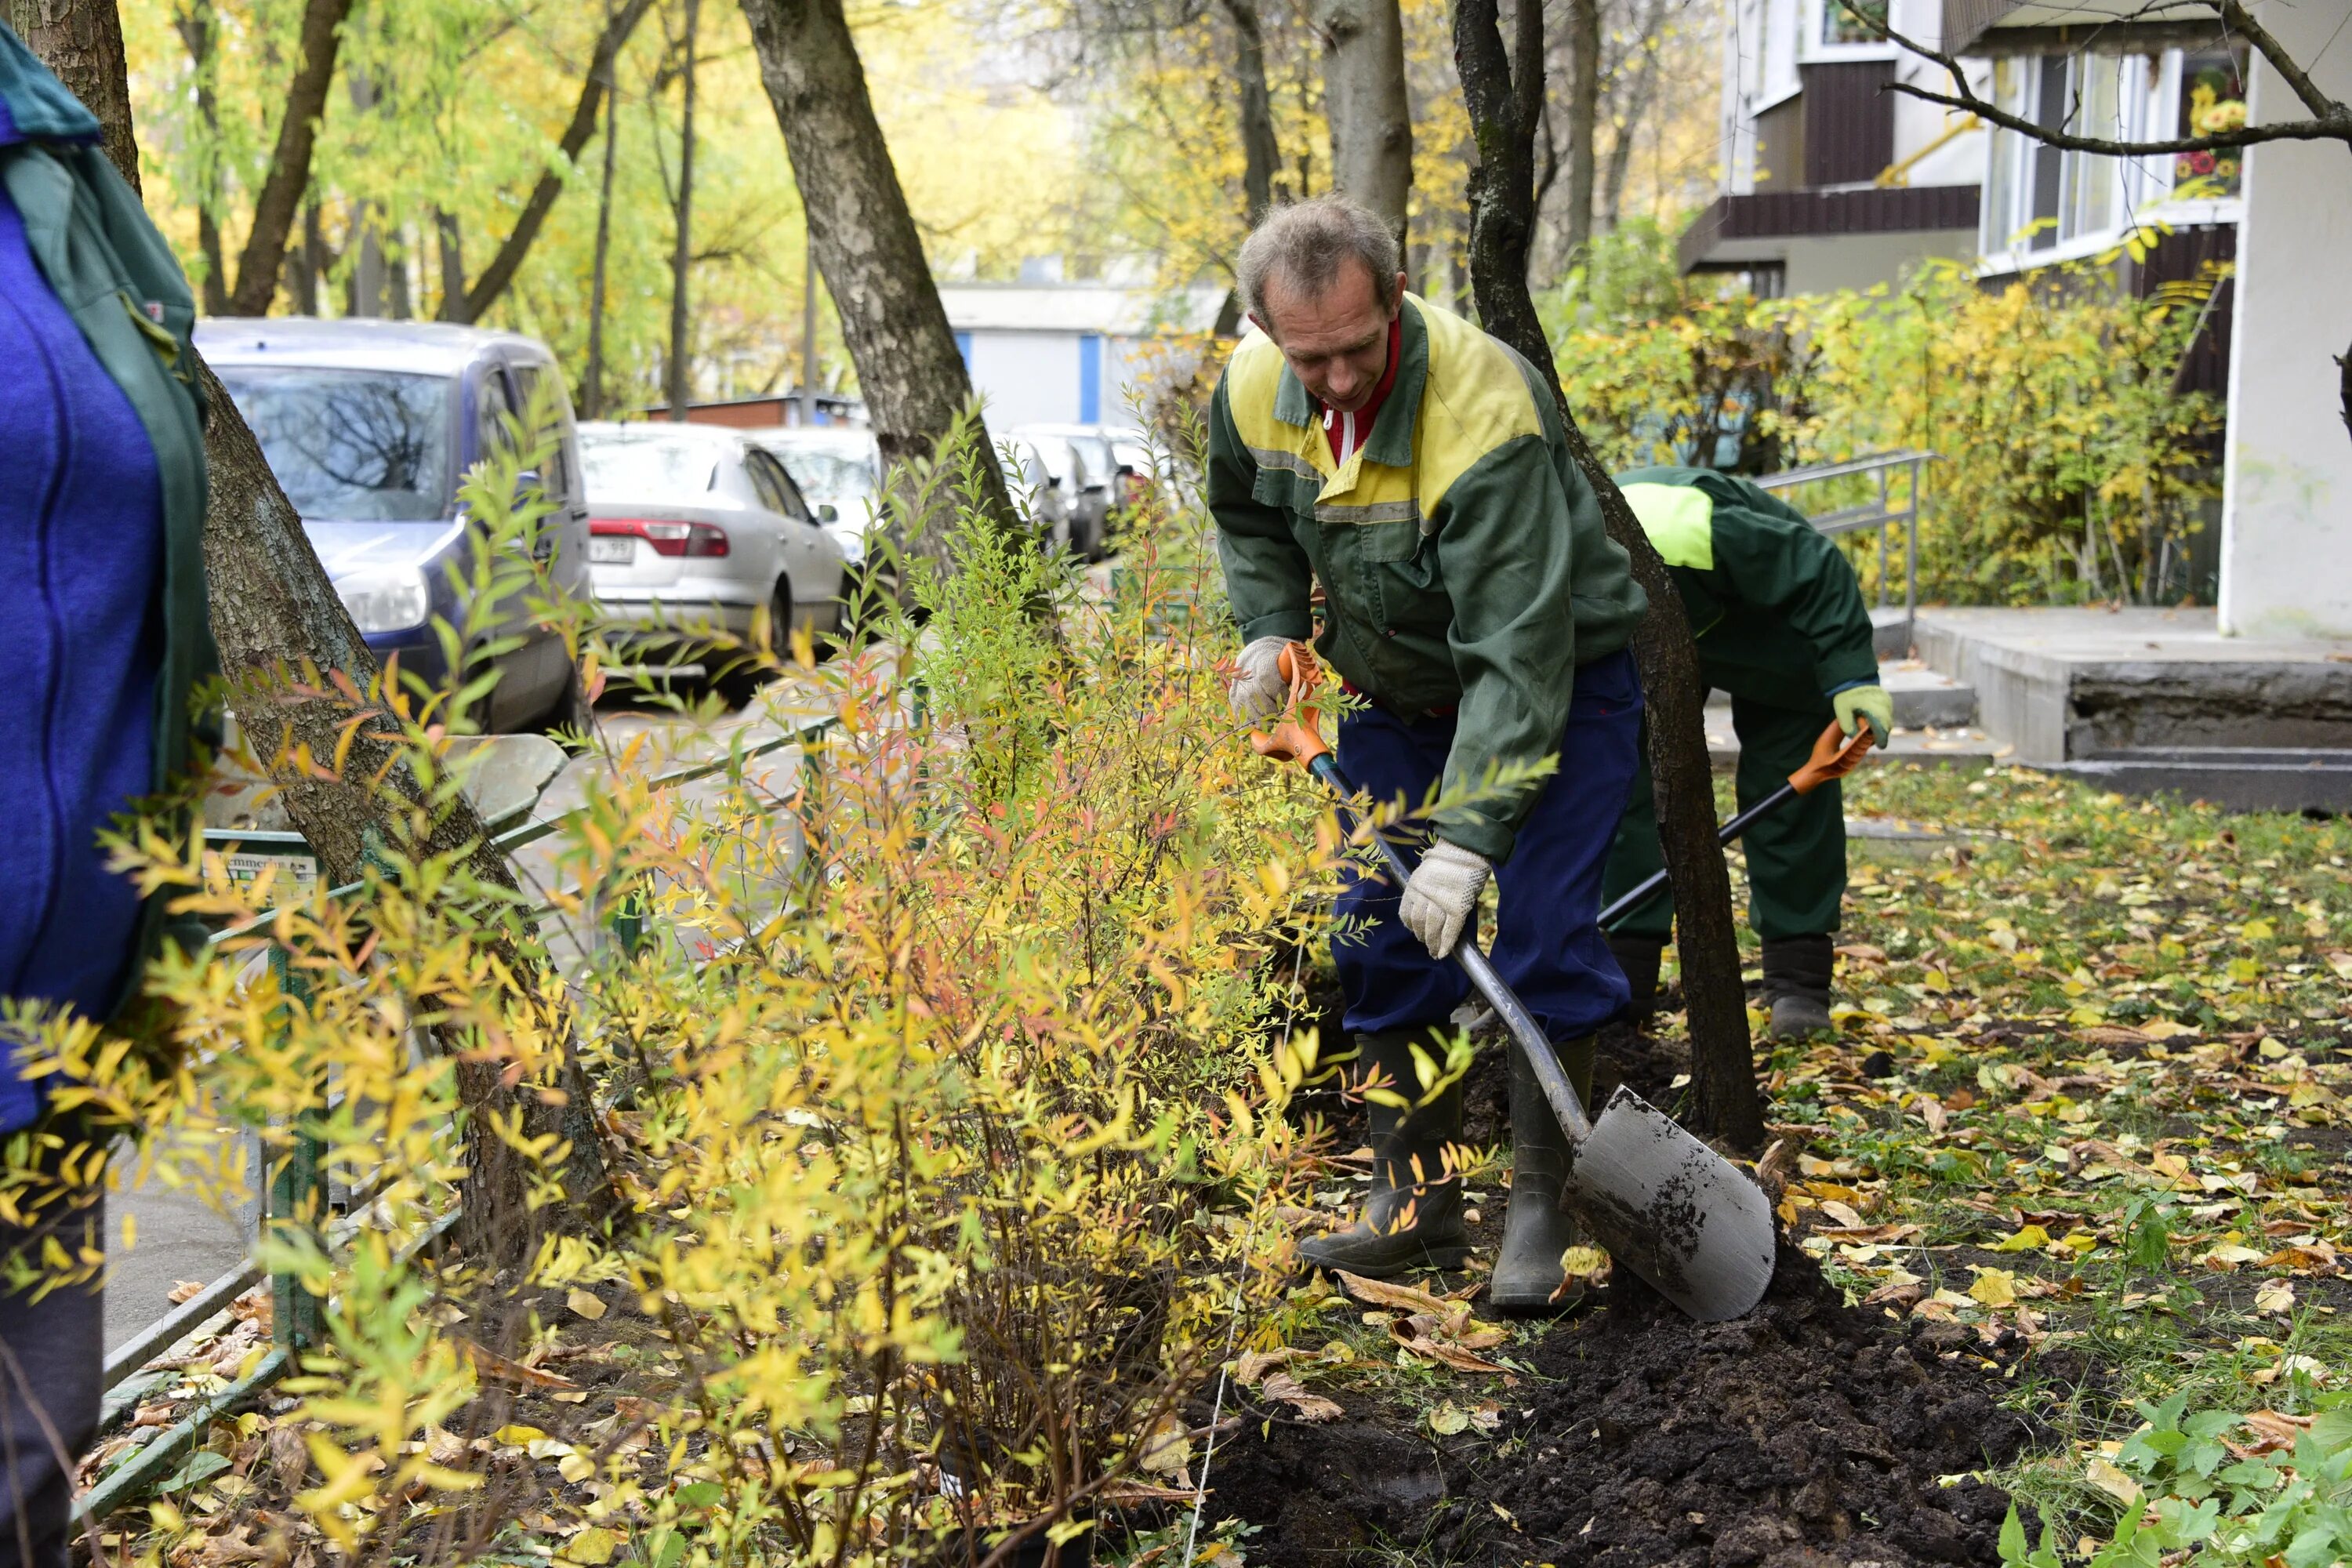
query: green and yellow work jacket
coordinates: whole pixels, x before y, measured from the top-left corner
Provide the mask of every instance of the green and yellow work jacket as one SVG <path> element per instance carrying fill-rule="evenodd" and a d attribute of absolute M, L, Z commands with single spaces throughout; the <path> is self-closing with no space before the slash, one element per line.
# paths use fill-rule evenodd
<path fill-rule="evenodd" d="M 1728 694 L 1782 707 L 1808 710 L 1824 707 L 1829 693 L 1879 680 L 1871 620 L 1854 571 L 1829 537 L 1820 532 L 1801 512 L 1747 480 L 1699 468 L 1649 468 L 1617 475 L 1617 482 L 1664 563 L 1685 606 L 1707 684 Z"/>
<path fill-rule="evenodd" d="M 1623 647 L 1646 604 L 1622 548 L 1606 536 L 1598 502 L 1569 454 L 1549 388 L 1516 353 L 1470 322 L 1408 294 L 1403 300 L 1396 379 L 1362 447 L 1343 466 L 1336 461 L 1317 406 L 1268 337 L 1254 329 L 1235 350 L 1212 401 L 1206 487 L 1232 606 L 1244 640 L 1314 637 L 1318 652 L 1350 686 L 1387 710 L 1409 719 L 1453 711 L 1457 721 L 1443 784 L 1448 795 L 1475 791 L 1497 768 L 1534 763 L 1555 752 L 1564 730 L 1577 666 Z M 1498 861 L 1508 855 L 1533 790 L 1441 811 L 1436 824 L 1446 839 Z M 1323 626 L 1315 636 L 1309 593 L 1323 587 Z"/>

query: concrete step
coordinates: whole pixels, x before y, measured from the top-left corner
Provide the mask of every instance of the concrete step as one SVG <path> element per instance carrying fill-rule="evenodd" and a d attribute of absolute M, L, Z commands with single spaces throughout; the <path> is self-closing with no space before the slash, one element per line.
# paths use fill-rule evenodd
<path fill-rule="evenodd" d="M 1930 668 L 1923 661 L 1908 658 L 1881 663 L 1880 677 L 1893 701 L 1895 725 L 1906 729 L 1968 727 L 1978 720 L 1976 689 L 1943 672 Z"/>
<path fill-rule="evenodd" d="M 2042 765 L 2116 758 L 2139 763 L 2217 748 L 2352 752 L 2352 640 L 2222 636 L 2211 609 L 2133 607 L 2059 609 L 1935 608 L 1921 611 L 1913 634 L 1923 663 L 1977 689 L 1979 724 L 2015 747 L 2019 760 Z"/>
<path fill-rule="evenodd" d="M 1898 706 L 1896 729 L 1885 751 L 1874 752 L 1865 767 L 1906 763 L 1936 765 L 1982 767 L 2009 759 L 2011 750 L 1972 725 L 1904 725 Z M 1740 752 L 1728 702 L 1716 701 L 1702 711 L 1713 766 L 1717 773 L 1733 771 Z"/>
<path fill-rule="evenodd" d="M 1903 605 L 1883 605 L 1873 608 L 1870 613 L 1873 625 L 1874 651 L 1882 660 L 1899 660 L 1912 657 L 1914 637 L 1914 615 Z"/>
<path fill-rule="evenodd" d="M 2119 750 L 2098 757 L 2035 765 L 2126 795 L 2168 794 L 2239 811 L 2352 813 L 2352 750 L 2325 748 L 2182 747 L 2156 750 Z"/>

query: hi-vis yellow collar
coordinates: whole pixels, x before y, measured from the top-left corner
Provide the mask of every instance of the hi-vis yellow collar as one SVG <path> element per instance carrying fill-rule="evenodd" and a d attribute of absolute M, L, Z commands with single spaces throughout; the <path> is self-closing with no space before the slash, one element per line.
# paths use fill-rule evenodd
<path fill-rule="evenodd" d="M 1262 470 L 1282 470 L 1314 487 L 1312 513 L 1325 523 L 1370 523 L 1411 519 L 1433 532 L 1444 495 L 1459 477 L 1493 450 L 1515 439 L 1543 437 L 1543 425 L 1522 363 L 1509 350 L 1472 323 L 1407 293 L 1404 299 L 1397 379 L 1365 443 L 1344 465 L 1337 460 L 1314 405 L 1270 338 L 1254 327 L 1236 349 L 1226 371 L 1227 402 L 1239 436 Z"/>

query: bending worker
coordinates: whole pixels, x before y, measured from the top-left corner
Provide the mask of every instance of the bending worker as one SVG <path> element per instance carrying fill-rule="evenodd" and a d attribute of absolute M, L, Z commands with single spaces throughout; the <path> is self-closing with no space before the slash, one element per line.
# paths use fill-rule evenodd
<path fill-rule="evenodd" d="M 1747 480 L 1696 468 L 1652 468 L 1620 475 L 1617 480 L 1682 595 L 1696 641 L 1702 683 L 1729 695 L 1739 749 L 1736 788 L 1742 808 L 1769 794 L 1807 761 L 1814 741 L 1833 719 L 1849 736 L 1867 722 L 1883 746 L 1892 725 L 1891 701 L 1880 683 L 1871 622 L 1854 571 L 1838 549 L 1799 511 Z M 1753 928 L 1761 941 L 1763 981 L 1772 1035 L 1785 1038 L 1829 1027 L 1833 946 L 1847 879 L 1841 789 L 1833 780 L 1760 817 L 1744 835 Z M 1650 1013 L 1674 914 L 1670 894 L 1661 894 L 1631 914 L 1608 940 L 1631 985 L 1636 1017 Z M 1626 892 L 1664 864 L 1645 763 L 1630 797 L 1608 866 L 1604 898 Z"/>
<path fill-rule="evenodd" d="M 1414 1058 L 1443 1064 L 1448 1018 L 1468 989 L 1450 953 L 1476 934 L 1479 893 L 1492 877 L 1500 900 L 1493 963 L 1549 1033 L 1580 1093 L 1589 1089 L 1594 1031 L 1627 1005 L 1625 984 L 1594 923 L 1609 838 L 1633 776 L 1642 697 L 1627 638 L 1646 604 L 1567 449 L 1549 390 L 1520 356 L 1466 321 L 1405 294 L 1395 238 L 1381 218 L 1339 197 L 1279 208 L 1245 242 L 1237 271 L 1254 329 L 1235 351 L 1213 399 L 1206 486 L 1231 604 L 1245 641 L 1230 689 L 1236 710 L 1252 720 L 1274 714 L 1287 694 L 1276 660 L 1286 644 L 1309 638 L 1361 705 L 1339 721 L 1339 759 L 1371 799 L 1419 808 L 1444 789 L 1416 871 L 1402 889 L 1361 870 L 1342 887 L 1334 953 L 1354 1047 L 1350 1085 L 1390 1089 L 1369 1097 L 1374 1186 L 1357 1222 L 1299 1247 L 1307 1264 L 1377 1277 L 1463 1262 L 1470 1249 L 1448 1148 L 1461 1135 L 1459 1083 L 1428 1094 Z M 1558 1213 L 1566 1145 L 1528 1065 L 1515 1049 L 1510 1078 L 1515 1174 L 1492 1298 L 1500 1309 L 1540 1310 L 1559 1285 L 1570 1224 Z M 1324 622 L 1317 636 L 1309 594 L 1320 583 Z M 1523 771 L 1556 757 L 1556 772 L 1530 783 Z M 1520 769 L 1517 788 L 1481 787 Z"/>

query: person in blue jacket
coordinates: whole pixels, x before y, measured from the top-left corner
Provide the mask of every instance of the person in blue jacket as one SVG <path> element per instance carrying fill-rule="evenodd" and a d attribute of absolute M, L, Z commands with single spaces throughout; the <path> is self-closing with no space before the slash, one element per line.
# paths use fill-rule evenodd
<path fill-rule="evenodd" d="M 99 1134 L 45 1104 L 44 1084 L 25 1072 L 29 1014 L 67 1012 L 127 1027 L 144 957 L 162 935 L 163 909 L 110 865 L 97 836 L 188 768 L 191 691 L 212 663 L 201 555 L 205 477 L 188 287 L 170 250 L 99 144 L 99 123 L 4 24 L 0 27 L 0 791 L 10 816 L 0 850 L 0 1145 L 20 1223 L 0 1223 L 0 1564 L 65 1564 L 74 1465 L 95 1432 L 103 1356 L 98 1283 L 21 1284 L 51 1238 L 73 1250 L 103 1243 L 103 1195 L 58 1180 L 60 1161 Z"/>

